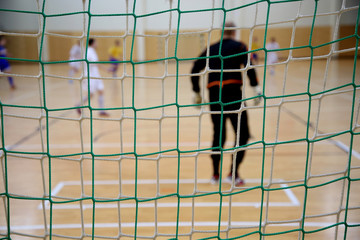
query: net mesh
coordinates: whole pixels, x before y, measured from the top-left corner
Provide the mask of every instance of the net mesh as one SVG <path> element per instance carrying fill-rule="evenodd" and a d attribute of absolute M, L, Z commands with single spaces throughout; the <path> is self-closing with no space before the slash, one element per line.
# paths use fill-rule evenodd
<path fill-rule="evenodd" d="M 38 58 L 0 57 L 14 62 L 35 64 L 39 74 L 23 73 L 2 73 L 6 76 L 32 80 L 38 90 L 36 103 L 19 104 L 2 97 L 0 102 L 1 120 L 1 182 L 0 195 L 2 200 L 0 234 L 3 239 L 39 238 L 96 239 L 124 239 L 128 238 L 151 239 L 275 239 L 281 237 L 295 239 L 315 239 L 327 237 L 333 239 L 355 239 L 360 233 L 359 174 L 359 83 L 358 66 L 359 22 L 360 12 L 358 3 L 353 5 L 344 0 L 338 9 L 324 12 L 318 10 L 319 1 L 281 1 L 233 2 L 230 7 L 225 2 L 211 1 L 212 8 L 184 10 L 181 1 L 167 1 L 162 11 L 142 12 L 146 1 L 125 1 L 125 11 L 103 14 L 94 1 L 82 1 L 82 11 L 48 14 L 48 10 L 54 1 L 36 1 L 37 10 L 31 11 L 3 7 L 1 13 L 35 15 L 38 19 L 38 32 L 2 31 L 8 37 L 37 38 Z M 256 106 L 251 103 L 255 98 L 248 90 L 249 86 L 245 84 L 241 110 L 234 111 L 240 115 L 245 110 L 259 117 L 259 137 L 244 146 L 226 147 L 220 149 L 222 170 L 227 157 L 245 149 L 257 164 L 248 166 L 256 169 L 258 178 L 246 179 L 247 185 L 239 187 L 220 184 L 209 188 L 208 179 L 203 179 L 202 168 L 211 153 L 206 125 L 209 117 L 208 103 L 192 104 L 180 96 L 185 92 L 182 81 L 189 81 L 189 66 L 203 48 L 209 48 L 214 39 L 223 37 L 223 22 L 249 7 L 254 9 L 254 23 L 240 28 L 242 39 L 248 39 L 249 53 L 264 54 L 264 63 L 249 64 L 240 70 L 244 73 L 253 67 L 262 73 L 263 104 Z M 106 40 L 121 39 L 123 43 L 123 60 L 119 60 L 122 76 L 101 78 L 105 81 L 115 81 L 121 86 L 111 85 L 117 92 L 120 104 L 99 109 L 91 95 L 81 90 L 81 81 L 89 79 L 82 73 L 71 79 L 53 69 L 71 62 L 80 62 L 89 67 L 93 62 L 84 59 L 74 60 L 50 60 L 51 38 L 65 40 L 80 40 L 83 54 L 87 52 L 89 38 Z M 76 101 L 80 101 L 87 94 L 87 100 L 80 106 L 82 115 L 76 116 L 73 102 L 63 106 L 63 95 L 52 97 L 52 88 L 68 80 L 74 80 Z M 117 35 L 94 33 L 91 26 L 97 20 L 118 17 L 125 21 L 125 30 Z M 79 15 L 82 26 L 81 34 L 73 36 L 48 29 L 53 21 Z M 287 34 L 288 46 L 273 50 L 267 49 L 265 43 L 270 32 L 284 24 L 291 27 Z M 194 31 L 183 31 L 180 24 L 190 14 L 209 14 L 211 19 L 210 28 Z M 169 29 L 160 33 L 147 33 L 143 20 L 162 14 L 169 14 Z M 271 10 L 283 4 L 294 4 L 297 10 L 294 17 L 277 22 Z M 338 63 L 338 55 L 352 53 L 344 68 L 350 77 L 337 76 L 341 81 L 333 81 L 332 70 Z M 341 126 L 334 125 L 324 112 L 331 111 L 333 117 L 344 112 L 328 107 L 344 98 L 346 111 Z M 316 22 L 321 18 L 332 18 L 330 41 L 322 42 L 316 40 L 323 32 Z M 340 31 L 342 17 L 350 12 L 357 13 L 351 33 L 341 36 Z M 292 151 L 288 158 L 302 174 L 297 174 L 293 168 L 282 169 L 278 158 L 287 148 Z M 281 72 L 276 92 L 268 69 L 274 66 Z M 319 160 L 318 154 L 329 149 L 338 149 L 337 156 L 328 160 Z M 145 41 L 151 41 L 156 48 L 156 57 L 145 57 Z M 283 58 L 278 62 L 267 66 L 267 57 L 270 52 L 282 53 Z M 292 72 L 301 63 L 306 69 L 300 84 Z M 253 49 L 253 36 L 260 32 L 265 44 Z M 140 99 L 149 93 L 159 104 L 153 105 Z M 212 71 L 207 67 L 201 74 L 202 86 L 206 86 L 206 74 Z M 148 93 L 146 81 L 156 85 L 157 91 Z M 60 129 L 74 129 L 75 135 L 56 133 Z M 110 112 L 111 118 L 101 118 L 96 115 L 103 110 Z M 310 23 L 307 32 L 301 32 L 301 21 Z M 21 132 L 23 124 L 34 128 L 32 132 Z M 185 49 L 196 45 L 196 53 L 187 54 Z M 301 8 L 308 3 L 312 12 L 302 13 Z M 114 144 L 105 141 L 108 134 L 117 140 Z M 341 43 L 352 40 L 351 47 L 341 48 Z M 297 124 L 289 126 L 286 117 L 290 116 Z M 155 74 L 147 73 L 147 67 L 159 69 Z M 22 145 L 34 137 L 36 144 Z M 149 143 L 142 137 L 149 135 L 154 142 Z M 195 131 L 189 133 L 187 125 L 194 125 Z M 109 61 L 98 61 L 99 65 L 108 66 Z M 334 201 L 332 208 L 320 207 Z M 206 88 L 202 87 L 202 95 L 206 96 Z M 266 19 L 261 24 L 256 21 L 260 18 Z M 294 128 L 301 129 L 301 133 L 293 132 Z M 284 132 L 290 132 L 290 137 L 284 137 Z M 190 179 L 183 170 L 190 171 Z M 207 211 L 215 213 L 208 218 Z M 325 197 L 320 199 L 316 192 Z"/>

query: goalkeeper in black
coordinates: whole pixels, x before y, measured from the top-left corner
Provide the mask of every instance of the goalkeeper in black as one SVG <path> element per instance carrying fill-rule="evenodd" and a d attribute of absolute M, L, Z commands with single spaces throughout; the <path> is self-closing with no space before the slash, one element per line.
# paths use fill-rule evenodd
<path fill-rule="evenodd" d="M 211 45 L 209 49 L 209 62 L 208 66 L 209 70 L 207 87 L 209 91 L 210 105 L 211 112 L 218 112 L 210 114 L 213 125 L 213 140 L 212 145 L 213 151 L 218 153 L 211 155 L 213 166 L 213 176 L 211 180 L 212 185 L 218 183 L 219 179 L 220 148 L 223 148 L 226 138 L 226 120 L 230 119 L 236 137 L 239 137 L 239 145 L 242 146 L 246 144 L 250 136 L 248 125 L 248 120 L 246 111 L 233 112 L 240 110 L 242 97 L 242 74 L 239 70 L 241 66 L 246 67 L 248 58 L 247 49 L 246 44 L 234 40 L 235 36 L 234 23 L 226 23 L 222 41 Z M 191 73 L 192 73 L 191 79 L 193 91 L 195 92 L 195 103 L 201 103 L 201 99 L 199 81 L 199 74 L 206 66 L 206 61 L 207 51 L 206 49 L 194 63 Z M 224 182 L 232 183 L 233 176 L 235 186 L 240 186 L 245 183 L 240 177 L 238 170 L 239 166 L 243 159 L 245 153 L 243 150 L 236 153 L 235 162 L 235 171 L 233 174 L 233 165 L 231 165 L 229 174 L 224 180 Z M 262 95 L 258 82 L 255 70 L 250 68 L 247 72 L 247 74 L 256 95 Z M 237 135 L 238 123 L 238 117 L 241 113 L 239 135 Z M 261 97 L 255 98 L 255 105 L 260 103 Z M 223 109 L 223 114 L 220 113 Z"/>

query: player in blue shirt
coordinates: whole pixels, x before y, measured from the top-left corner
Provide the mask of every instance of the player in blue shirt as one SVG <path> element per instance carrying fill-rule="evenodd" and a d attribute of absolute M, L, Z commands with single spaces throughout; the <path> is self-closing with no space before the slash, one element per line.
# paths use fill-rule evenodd
<path fill-rule="evenodd" d="M 11 68 L 10 67 L 9 61 L 7 59 L 3 59 L 3 57 L 7 57 L 7 49 L 5 48 L 6 42 L 6 40 L 4 36 L 0 36 L 0 70 L 1 72 L 10 73 Z M 14 82 L 13 77 L 9 76 L 8 75 L 8 79 L 11 89 L 15 89 L 16 88 Z"/>
<path fill-rule="evenodd" d="M 0 36 L 0 70 L 1 72 L 10 73 L 11 68 L 8 60 L 6 59 L 1 58 L 3 57 L 7 57 L 7 49 L 5 48 L 6 42 L 6 40 L 4 36 Z M 8 75 L 8 79 L 11 89 L 15 89 L 16 88 L 14 82 L 13 77 L 9 76 Z"/>

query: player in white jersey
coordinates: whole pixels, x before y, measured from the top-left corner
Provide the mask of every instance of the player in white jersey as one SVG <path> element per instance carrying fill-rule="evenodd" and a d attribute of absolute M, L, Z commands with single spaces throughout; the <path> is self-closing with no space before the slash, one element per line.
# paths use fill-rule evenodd
<path fill-rule="evenodd" d="M 70 55 L 69 60 L 78 60 L 82 58 L 80 43 L 80 41 L 76 41 L 78 42 L 74 45 L 72 47 L 70 51 Z M 69 62 L 70 69 L 69 72 L 69 77 L 71 78 L 80 70 L 81 66 L 81 62 Z M 71 83 L 72 83 L 72 79 L 68 81 Z"/>
<path fill-rule="evenodd" d="M 104 86 L 103 81 L 99 78 L 101 77 L 98 64 L 92 62 L 98 62 L 99 60 L 95 48 L 96 50 L 96 41 L 93 39 L 89 39 L 87 54 L 87 59 L 89 62 L 89 69 L 88 71 L 87 64 L 86 65 L 84 69 L 84 73 L 85 79 L 83 79 L 82 83 L 82 87 L 83 89 L 86 93 L 83 99 L 83 103 L 87 101 L 88 93 L 87 95 L 89 89 L 90 91 L 90 97 L 92 97 L 97 91 L 98 95 L 98 103 L 100 108 L 104 108 Z M 109 114 L 103 110 L 100 111 L 100 116 L 109 116 Z M 80 107 L 77 113 L 81 113 Z M 89 73 L 89 77 L 87 77 L 88 75 Z M 87 84 L 90 83 L 90 85 Z"/>
<path fill-rule="evenodd" d="M 276 51 L 272 51 L 267 53 L 267 65 L 271 65 L 278 62 L 278 55 Z M 268 50 L 272 50 L 279 49 L 280 47 L 278 43 L 276 41 L 275 37 L 272 37 L 270 42 L 266 44 L 266 49 Z M 268 66 L 270 70 L 270 74 L 273 75 L 275 74 L 275 67 L 273 66 Z"/>

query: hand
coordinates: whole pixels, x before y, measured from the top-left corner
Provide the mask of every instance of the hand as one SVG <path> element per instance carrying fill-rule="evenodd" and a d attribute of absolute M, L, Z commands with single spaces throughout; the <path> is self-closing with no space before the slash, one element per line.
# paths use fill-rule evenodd
<path fill-rule="evenodd" d="M 261 103 L 262 99 L 262 97 L 258 97 L 262 95 L 262 92 L 260 86 L 255 86 L 253 87 L 254 95 L 255 96 L 257 96 L 257 98 L 254 98 L 254 103 L 255 105 L 259 105 Z"/>
<path fill-rule="evenodd" d="M 195 93 L 194 98 L 193 96 L 193 100 L 194 104 L 201 104 L 202 102 L 202 98 L 200 94 L 201 93 Z M 199 105 L 198 107 L 200 107 Z"/>

